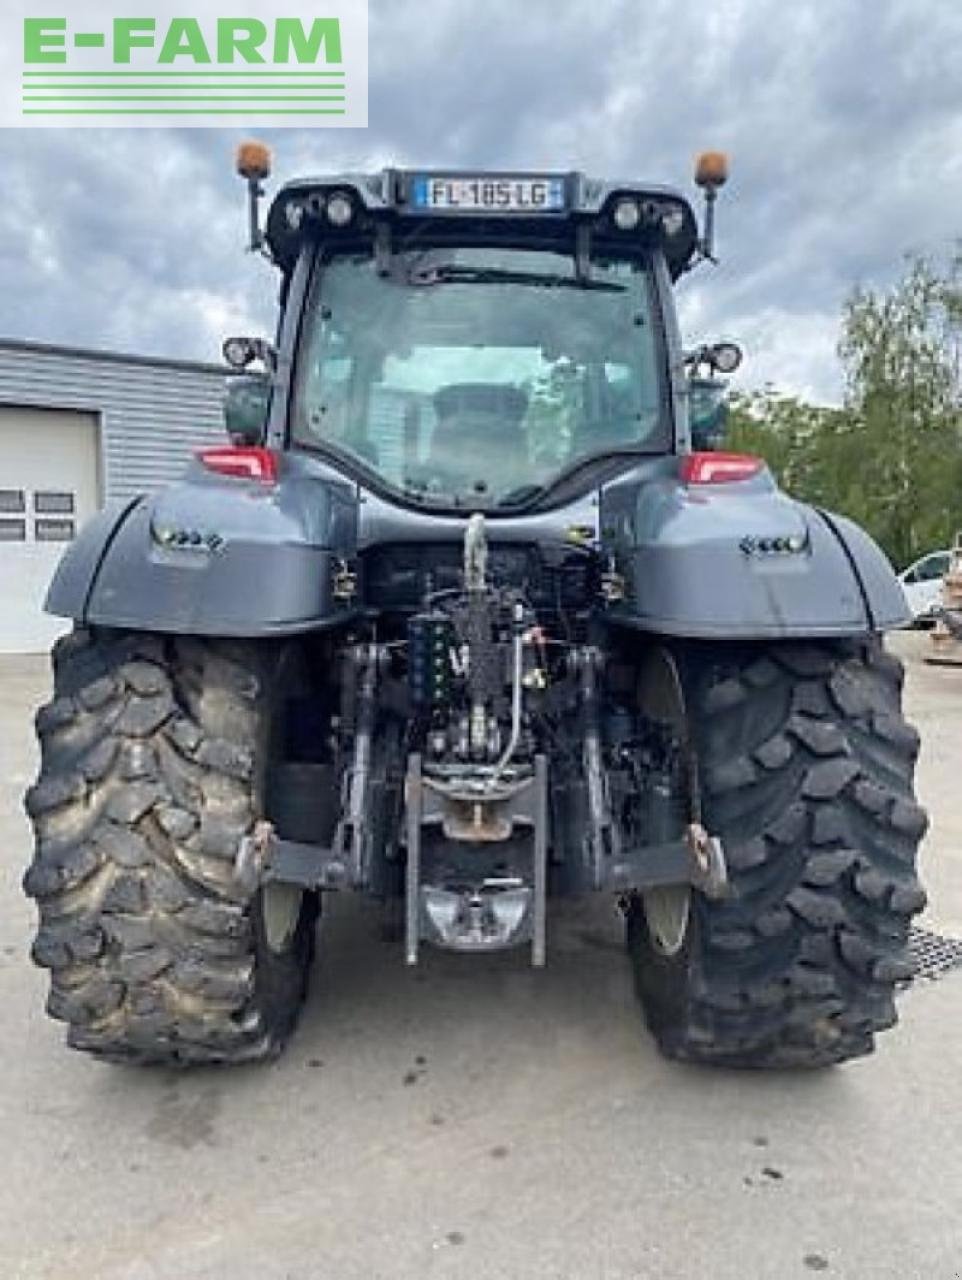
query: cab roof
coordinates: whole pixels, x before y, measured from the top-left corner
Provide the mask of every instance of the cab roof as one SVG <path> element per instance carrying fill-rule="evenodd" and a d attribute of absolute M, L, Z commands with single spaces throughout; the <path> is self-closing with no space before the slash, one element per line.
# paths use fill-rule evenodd
<path fill-rule="evenodd" d="M 664 252 L 672 279 L 676 279 L 691 263 L 698 246 L 697 224 L 688 200 L 674 188 L 632 181 L 598 180 L 578 171 L 545 173 L 468 170 L 388 169 L 369 174 L 350 173 L 298 178 L 286 184 L 275 197 L 268 216 L 266 238 L 274 260 L 285 273 L 291 271 L 305 241 L 321 243 L 332 253 L 371 248 L 388 253 L 416 230 L 418 244 L 501 245 L 523 248 L 552 248 L 577 255 L 595 253 L 628 258 L 640 256 L 659 246 Z M 507 209 L 468 200 L 467 205 L 431 204 L 432 196 L 465 191 L 513 199 Z M 628 201 L 637 206 L 637 221 L 629 228 L 615 223 L 615 208 Z M 525 194 L 535 189 L 551 193 L 541 207 L 523 203 Z M 348 222 L 335 223 L 331 210 L 343 218 L 345 198 L 351 207 Z"/>

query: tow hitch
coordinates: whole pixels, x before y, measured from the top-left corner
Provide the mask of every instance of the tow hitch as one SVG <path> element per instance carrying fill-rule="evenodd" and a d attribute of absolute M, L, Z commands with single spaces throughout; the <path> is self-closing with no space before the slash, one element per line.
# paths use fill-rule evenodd
<path fill-rule="evenodd" d="M 545 961 L 545 930 L 547 879 L 547 761 L 536 755 L 533 770 L 516 776 L 506 767 L 495 788 L 483 777 L 473 787 L 469 778 L 450 784 L 424 773 L 420 755 L 409 757 L 406 781 L 406 961 L 416 965 L 421 940 L 459 951 L 491 951 L 530 942 L 532 965 L 542 967 Z"/>

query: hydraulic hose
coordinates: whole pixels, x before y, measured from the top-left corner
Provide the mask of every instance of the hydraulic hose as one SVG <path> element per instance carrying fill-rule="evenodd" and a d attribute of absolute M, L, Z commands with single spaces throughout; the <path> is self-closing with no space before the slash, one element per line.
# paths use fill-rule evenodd
<path fill-rule="evenodd" d="M 523 646 L 523 606 L 518 602 L 514 609 L 513 660 L 512 677 L 512 719 L 509 740 L 486 783 L 487 788 L 494 788 L 517 748 L 520 737 L 522 705 Z"/>

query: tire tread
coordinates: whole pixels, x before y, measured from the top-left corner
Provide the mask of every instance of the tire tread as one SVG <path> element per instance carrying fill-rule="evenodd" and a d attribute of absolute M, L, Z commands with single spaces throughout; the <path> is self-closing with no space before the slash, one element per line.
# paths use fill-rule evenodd
<path fill-rule="evenodd" d="M 232 880 L 232 856 L 255 816 L 253 776 L 271 654 L 256 646 L 78 629 L 58 642 L 53 653 L 55 694 L 35 718 L 41 753 L 40 775 L 24 801 L 36 836 L 35 856 L 23 879 L 24 891 L 38 902 L 40 920 L 31 955 L 52 973 L 48 1013 L 68 1023 L 68 1043 L 104 1059 L 173 1065 L 248 1061 L 277 1052 L 295 1024 L 312 949 L 314 912 L 307 910 L 290 955 L 265 954 L 255 900 Z"/>
<path fill-rule="evenodd" d="M 695 925 L 683 960 L 672 966 L 655 956 L 639 900 L 628 905 L 628 938 L 638 987 L 652 1031 L 669 1057 L 744 1067 L 819 1067 L 871 1052 L 875 1033 L 895 1023 L 894 989 L 913 972 L 907 949 L 909 921 L 926 903 L 915 869 L 917 847 L 928 822 L 911 789 L 919 739 L 900 713 L 903 666 L 873 638 L 863 642 L 778 645 L 742 649 L 723 661 L 706 653 L 687 666 L 697 687 L 693 731 L 702 776 L 705 823 L 726 849 L 733 894 L 716 903 L 696 896 Z"/>

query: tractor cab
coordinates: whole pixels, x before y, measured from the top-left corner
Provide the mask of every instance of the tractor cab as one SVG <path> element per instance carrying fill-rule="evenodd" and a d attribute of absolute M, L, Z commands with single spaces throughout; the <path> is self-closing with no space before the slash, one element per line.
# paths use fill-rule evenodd
<path fill-rule="evenodd" d="M 589 486 L 628 457 L 685 451 L 689 424 L 676 412 L 685 392 L 671 285 L 709 250 L 686 198 L 668 188 L 593 180 L 582 174 L 484 174 L 387 170 L 379 174 L 296 180 L 280 190 L 262 233 L 256 205 L 267 161 L 243 148 L 238 166 L 251 185 L 251 242 L 281 267 L 286 312 L 297 324 L 289 373 L 276 386 L 266 443 L 320 454 L 386 499 L 434 509 L 502 511 L 533 504 L 574 483 Z M 716 156 L 699 178 L 712 197 L 725 178 L 721 158 Z"/>

